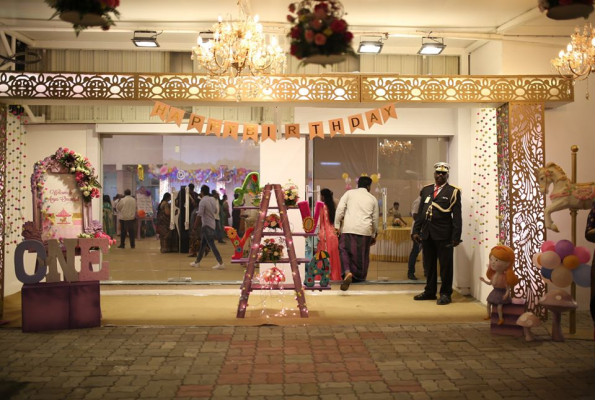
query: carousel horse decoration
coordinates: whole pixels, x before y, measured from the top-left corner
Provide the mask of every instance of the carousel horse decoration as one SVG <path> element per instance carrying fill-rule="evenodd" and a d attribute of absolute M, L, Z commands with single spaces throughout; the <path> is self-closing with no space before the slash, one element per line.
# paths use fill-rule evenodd
<path fill-rule="evenodd" d="M 246 242 L 250 237 L 255 227 L 248 228 L 241 239 L 239 237 L 236 230 L 232 227 L 226 226 L 224 228 L 226 232 L 227 236 L 230 240 L 234 247 L 234 254 L 231 259 L 234 260 L 241 259 L 243 254 L 243 249 Z"/>
<path fill-rule="evenodd" d="M 254 197 L 252 201 L 253 206 L 258 207 L 260 204 L 261 198 L 260 198 L 262 190 L 259 183 L 259 172 L 251 172 L 245 178 L 242 186 L 234 189 L 234 193 L 239 194 L 238 198 L 233 200 L 233 205 L 240 206 L 244 203 L 244 199 L 243 199 L 246 194 L 253 195 Z"/>
<path fill-rule="evenodd" d="M 321 277 L 320 282 L 320 287 L 327 287 L 330 281 L 330 264 L 329 253 L 325 251 L 318 251 L 315 255 L 306 266 L 306 273 L 304 281 L 304 285 L 307 287 L 313 287 L 315 284 L 315 278 L 318 274 Z M 322 263 L 322 268 L 317 267 L 319 262 Z"/>
<path fill-rule="evenodd" d="M 552 203 L 545 208 L 545 227 L 559 233 L 558 227 L 552 222 L 551 213 L 565 209 L 591 209 L 592 203 L 595 198 L 595 182 L 581 183 L 572 183 L 565 173 L 563 169 L 556 164 L 552 162 L 537 170 L 537 175 L 541 193 L 549 194 L 549 186 L 553 184 L 552 192 L 549 197 Z"/>
<path fill-rule="evenodd" d="M 324 204 L 323 202 L 317 201 L 315 207 L 314 218 L 312 218 L 309 203 L 306 201 L 302 201 L 297 203 L 302 218 L 303 228 L 306 233 L 313 233 L 316 229 L 320 214 L 323 208 Z"/>

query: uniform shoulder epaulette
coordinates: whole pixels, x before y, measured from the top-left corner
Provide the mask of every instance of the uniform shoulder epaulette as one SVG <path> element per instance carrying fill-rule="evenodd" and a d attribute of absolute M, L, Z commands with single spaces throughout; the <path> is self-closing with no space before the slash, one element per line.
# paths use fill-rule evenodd
<path fill-rule="evenodd" d="M 429 186 L 434 186 L 434 184 L 430 184 L 425 186 L 422 188 L 431 187 Z"/>
<path fill-rule="evenodd" d="M 449 185 L 458 190 L 461 191 L 461 188 L 458 187 L 451 184 L 449 184 Z"/>

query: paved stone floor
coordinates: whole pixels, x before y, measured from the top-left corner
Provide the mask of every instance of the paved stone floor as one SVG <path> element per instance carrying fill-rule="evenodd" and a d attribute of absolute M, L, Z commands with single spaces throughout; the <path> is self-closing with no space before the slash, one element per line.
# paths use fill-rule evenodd
<path fill-rule="evenodd" d="M 436 325 L 403 325 L 260 327 L 119 327 L 24 334 L 15 329 L 0 329 L 0 399 L 183 399 L 198 398 L 225 399 L 418 399 L 440 398 L 471 399 L 529 398 L 538 399 L 595 399 L 594 341 L 569 340 L 563 343 L 551 342 L 544 327 L 535 328 L 537 342 L 526 342 L 523 338 L 490 335 L 487 323 Z"/>

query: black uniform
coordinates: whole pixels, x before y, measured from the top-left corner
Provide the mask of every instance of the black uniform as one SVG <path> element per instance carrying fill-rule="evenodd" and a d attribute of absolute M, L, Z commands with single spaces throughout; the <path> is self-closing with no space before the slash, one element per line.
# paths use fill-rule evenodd
<path fill-rule="evenodd" d="M 461 206 L 461 194 L 459 189 L 446 183 L 434 199 L 434 193 L 435 185 L 433 184 L 424 187 L 420 193 L 421 199 L 416 221 L 411 234 L 419 234 L 422 239 L 422 245 L 424 268 L 427 274 L 427 282 L 424 292 L 430 296 L 435 296 L 437 292 L 437 261 L 440 260 L 440 272 L 442 283 L 440 290 L 440 295 L 446 295 L 450 297 L 452 293 L 453 269 L 453 242 L 460 242 L 462 229 Z"/>

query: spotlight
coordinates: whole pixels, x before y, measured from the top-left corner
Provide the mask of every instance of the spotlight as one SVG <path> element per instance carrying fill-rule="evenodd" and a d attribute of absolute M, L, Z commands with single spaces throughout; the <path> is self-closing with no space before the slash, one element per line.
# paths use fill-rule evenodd
<path fill-rule="evenodd" d="M 422 45 L 420 49 L 417 54 L 424 55 L 438 55 L 443 51 L 446 46 L 444 42 L 443 38 L 433 37 L 422 37 Z"/>
<path fill-rule="evenodd" d="M 156 37 L 158 35 L 156 31 L 135 31 L 132 39 L 131 39 L 136 47 L 160 47 Z"/>
<path fill-rule="evenodd" d="M 379 39 L 370 41 L 362 40 L 360 42 L 358 50 L 358 53 L 369 54 L 378 54 L 382 51 L 383 44 L 381 36 Z"/>

